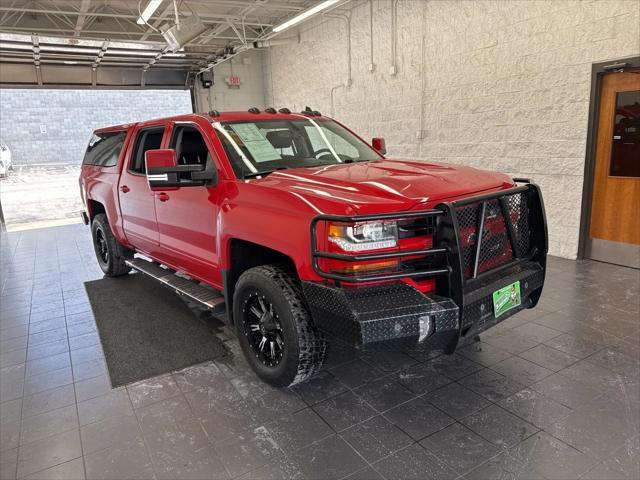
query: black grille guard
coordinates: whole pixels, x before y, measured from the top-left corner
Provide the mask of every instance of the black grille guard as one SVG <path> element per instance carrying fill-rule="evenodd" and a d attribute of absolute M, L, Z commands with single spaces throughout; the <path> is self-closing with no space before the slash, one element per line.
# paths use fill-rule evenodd
<path fill-rule="evenodd" d="M 408 211 L 371 215 L 342 216 L 338 215 L 319 215 L 312 220 L 310 226 L 312 266 L 318 276 L 337 282 L 364 283 L 398 279 L 436 277 L 436 293 L 451 298 L 462 308 L 464 291 L 481 284 L 485 275 L 495 275 L 501 270 L 526 262 L 534 261 L 545 267 L 548 247 L 546 217 L 540 189 L 536 184 L 529 183 L 513 188 L 439 204 L 434 209 L 421 211 Z M 368 221 L 416 219 L 435 216 L 437 226 L 432 249 L 402 250 L 393 252 L 358 254 L 341 254 L 319 250 L 317 244 L 317 227 L 320 222 L 364 222 Z M 417 268 L 405 271 L 365 275 L 345 275 L 321 270 L 319 263 L 320 258 L 335 259 L 348 262 L 385 259 L 412 256 L 423 256 L 431 262 L 427 268 Z M 486 256 L 482 246 L 485 235 L 484 224 L 488 205 L 492 208 L 499 208 L 504 222 L 510 250 L 504 251 L 512 257 L 497 267 L 479 273 L 480 256 Z M 461 227 L 459 214 L 464 206 L 477 205 L 477 219 L 473 226 L 476 232 L 483 232 L 471 246 L 461 244 Z M 518 224 L 514 225 L 512 208 L 519 208 Z M 512 201 L 516 196 L 522 200 Z"/>

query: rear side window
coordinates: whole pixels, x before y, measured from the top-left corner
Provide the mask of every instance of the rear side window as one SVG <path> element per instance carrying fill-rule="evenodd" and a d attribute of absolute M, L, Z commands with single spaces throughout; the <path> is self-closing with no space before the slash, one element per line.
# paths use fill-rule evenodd
<path fill-rule="evenodd" d="M 94 134 L 89 143 L 83 161 L 83 165 L 90 165 L 106 167 L 111 167 L 116 165 L 126 137 L 126 132 L 123 131 L 119 132 L 113 132 Z"/>
<path fill-rule="evenodd" d="M 162 140 L 164 133 L 164 127 L 159 127 L 139 131 L 136 140 L 132 158 L 129 168 L 131 172 L 139 174 L 145 174 L 145 153 L 149 150 L 161 149 Z"/>

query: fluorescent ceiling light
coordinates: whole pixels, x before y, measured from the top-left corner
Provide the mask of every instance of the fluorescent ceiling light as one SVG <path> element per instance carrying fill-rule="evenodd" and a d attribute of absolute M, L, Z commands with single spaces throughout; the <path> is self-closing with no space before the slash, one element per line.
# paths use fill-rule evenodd
<path fill-rule="evenodd" d="M 150 0 L 146 7 L 139 18 L 137 19 L 136 23 L 142 25 L 147 24 L 148 21 L 158 8 L 163 0 Z"/>
<path fill-rule="evenodd" d="M 340 0 L 326 0 L 313 7 L 301 13 L 287 21 L 273 28 L 273 32 L 280 32 L 294 25 L 299 23 L 312 16 L 320 12 L 337 3 Z"/>

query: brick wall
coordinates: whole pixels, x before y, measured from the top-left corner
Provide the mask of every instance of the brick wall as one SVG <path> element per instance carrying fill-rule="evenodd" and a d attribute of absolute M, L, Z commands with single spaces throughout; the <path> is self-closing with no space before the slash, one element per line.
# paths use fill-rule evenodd
<path fill-rule="evenodd" d="M 0 138 L 11 147 L 14 164 L 64 163 L 79 164 L 82 160 L 87 143 L 93 130 L 100 127 L 192 112 L 190 93 L 186 90 L 73 90 L 1 89 L 0 94 Z"/>
<path fill-rule="evenodd" d="M 392 54 L 392 1 L 374 0 L 372 18 L 368 1 L 356 2 L 350 13 L 352 78 L 348 81 L 348 46 L 344 19 L 321 17 L 301 26 L 301 41 L 265 51 L 265 87 L 267 104 L 301 110 L 306 104 L 337 117 L 365 137 L 386 136 L 390 155 L 466 164 L 531 178 L 542 186 L 548 214 L 551 253 L 574 259 L 577 253 L 592 63 L 640 54 L 640 0 L 598 1 L 516 1 L 398 0 L 396 58 Z M 390 73 L 395 63 L 397 74 Z"/>

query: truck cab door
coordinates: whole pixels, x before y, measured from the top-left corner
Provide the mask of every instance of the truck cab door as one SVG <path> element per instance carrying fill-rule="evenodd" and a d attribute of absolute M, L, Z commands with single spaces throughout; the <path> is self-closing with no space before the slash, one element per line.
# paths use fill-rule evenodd
<path fill-rule="evenodd" d="M 122 170 L 119 186 L 120 209 L 122 214 L 123 228 L 126 236 L 130 243 L 143 252 L 152 254 L 158 250 L 159 242 L 159 235 L 155 207 L 154 195 L 149 186 L 145 173 L 145 153 L 149 150 L 160 149 L 165 131 L 165 125 L 153 125 L 143 127 L 137 131 L 131 152 Z"/>
<path fill-rule="evenodd" d="M 205 278 L 212 283 L 217 285 L 221 284 L 217 243 L 218 204 L 219 188 L 214 185 L 195 185 L 176 188 L 155 192 L 155 201 L 161 254 L 169 263 L 191 275 L 201 278 Z M 203 167 L 215 165 L 214 150 L 208 146 L 203 133 L 195 123 L 175 123 L 170 134 L 171 139 L 168 148 L 176 150 L 177 165 L 190 165 L 197 164 Z"/>

